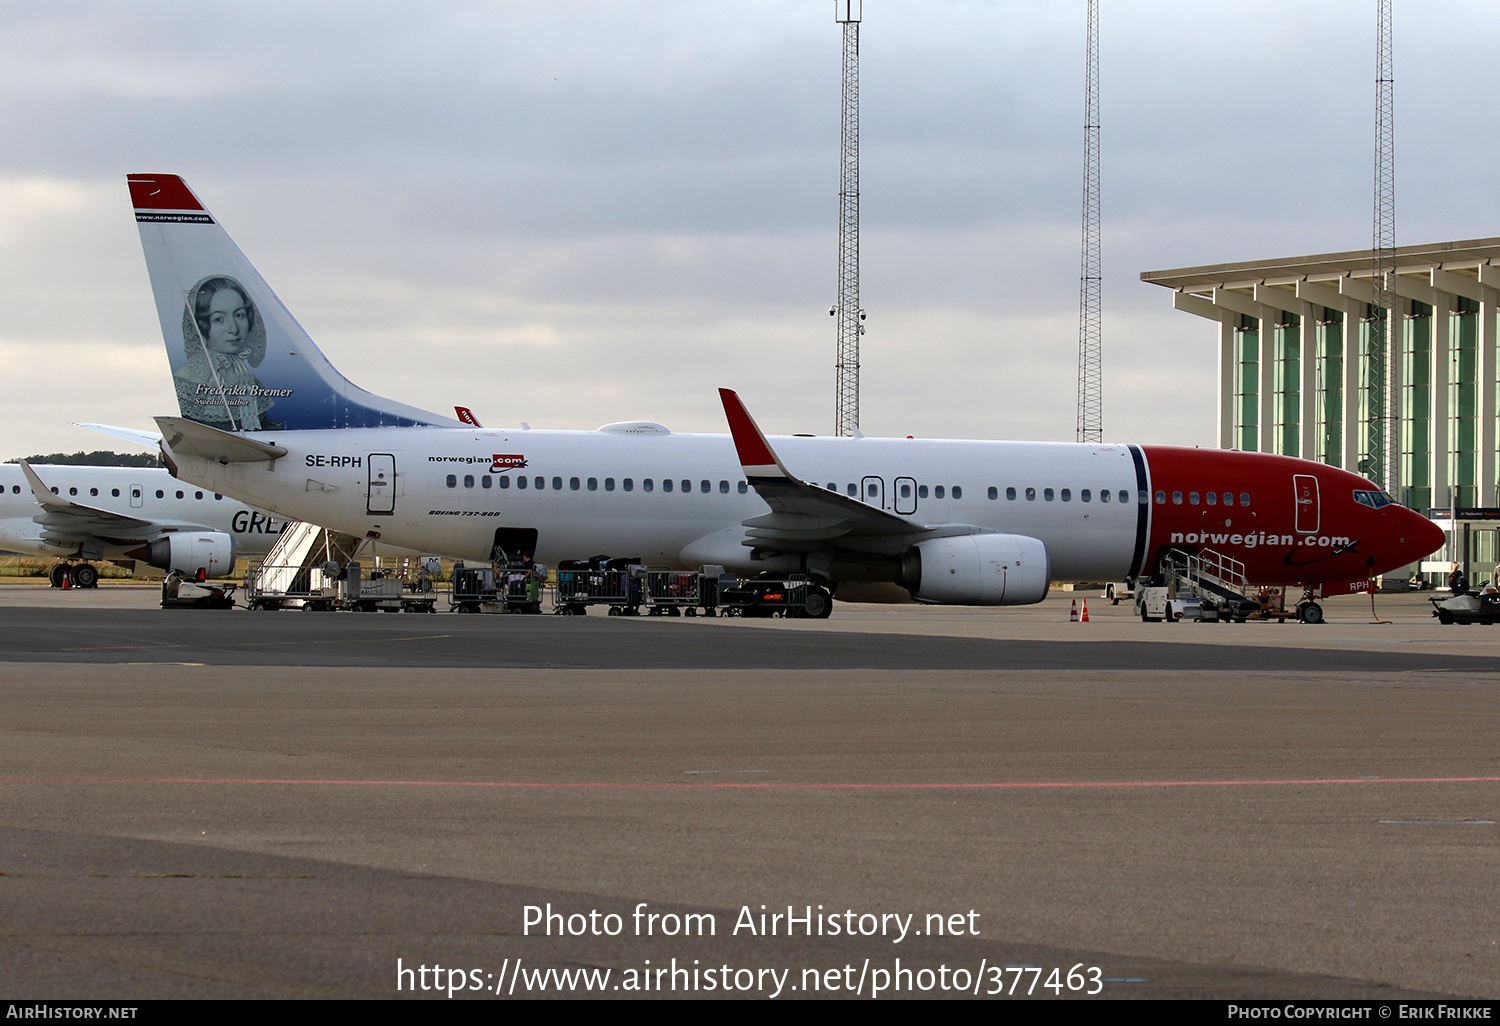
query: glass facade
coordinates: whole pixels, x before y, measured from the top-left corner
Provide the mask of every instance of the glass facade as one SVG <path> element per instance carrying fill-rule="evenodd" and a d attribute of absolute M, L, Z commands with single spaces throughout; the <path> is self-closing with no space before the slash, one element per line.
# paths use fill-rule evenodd
<path fill-rule="evenodd" d="M 1259 338 L 1258 321 L 1246 318 L 1235 332 L 1235 358 L 1236 362 L 1235 381 L 1235 431 L 1238 449 L 1249 452 L 1258 451 L 1259 403 Z"/>
<path fill-rule="evenodd" d="M 1275 326 L 1275 364 L 1273 369 L 1274 393 L 1274 412 L 1273 451 L 1281 455 L 1299 456 L 1300 390 L 1300 318 L 1295 314 L 1283 314 L 1285 321 Z"/>
<path fill-rule="evenodd" d="M 1332 466 L 1342 466 L 1343 424 L 1342 412 L 1344 363 L 1343 358 L 1343 313 L 1336 311 L 1324 311 L 1329 319 L 1318 322 L 1317 333 L 1320 359 L 1317 368 L 1317 377 L 1319 422 L 1317 435 L 1320 449 L 1315 458 Z"/>
<path fill-rule="evenodd" d="M 1412 303 L 1412 317 L 1405 320 L 1401 334 L 1400 465 L 1401 494 L 1394 497 L 1409 507 L 1424 510 L 1432 507 L 1431 443 L 1432 392 L 1432 307 L 1419 303 Z"/>

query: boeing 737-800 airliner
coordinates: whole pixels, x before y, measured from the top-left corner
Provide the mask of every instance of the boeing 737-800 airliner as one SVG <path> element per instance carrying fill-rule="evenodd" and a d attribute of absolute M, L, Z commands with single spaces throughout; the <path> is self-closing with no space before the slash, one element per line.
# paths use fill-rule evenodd
<path fill-rule="evenodd" d="M 175 175 L 130 175 L 129 183 L 180 406 L 179 416 L 158 418 L 169 468 L 180 478 L 281 514 L 402 547 L 474 560 L 524 553 L 547 562 L 604 552 L 682 568 L 717 563 L 742 571 L 804 571 L 831 585 L 844 580 L 895 582 L 923 602 L 1015 605 L 1041 601 L 1051 580 L 1112 580 L 1150 575 L 1164 551 L 1211 549 L 1241 562 L 1252 582 L 1293 585 L 1361 581 L 1421 558 L 1444 542 L 1440 529 L 1357 474 L 1282 456 L 1155 446 L 823 437 L 764 437 L 734 392 L 722 392 L 730 435 L 680 434 L 650 421 L 614 423 L 593 431 L 494 430 L 464 424 L 360 390 L 335 370 L 185 183 Z"/>

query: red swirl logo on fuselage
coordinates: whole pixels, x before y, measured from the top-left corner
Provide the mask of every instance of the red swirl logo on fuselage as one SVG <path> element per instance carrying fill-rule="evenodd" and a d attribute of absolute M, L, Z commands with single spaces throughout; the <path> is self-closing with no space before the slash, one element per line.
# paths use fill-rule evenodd
<path fill-rule="evenodd" d="M 513 469 L 525 468 L 528 464 L 523 454 L 493 454 L 491 472 L 498 473 Z"/>

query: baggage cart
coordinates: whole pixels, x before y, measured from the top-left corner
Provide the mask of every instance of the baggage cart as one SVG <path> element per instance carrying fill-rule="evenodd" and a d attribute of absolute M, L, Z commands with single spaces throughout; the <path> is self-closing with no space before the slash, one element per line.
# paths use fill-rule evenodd
<path fill-rule="evenodd" d="M 506 562 L 484 567 L 466 567 L 461 563 L 455 564 L 449 601 L 450 609 L 462 613 L 502 613 L 539 614 L 541 609 L 547 576 L 547 567 L 527 560 Z"/>
<path fill-rule="evenodd" d="M 696 615 L 701 604 L 703 576 L 700 572 L 672 570 L 659 567 L 649 567 L 646 571 L 646 587 L 649 604 L 648 615 L 663 616 Z"/>
<path fill-rule="evenodd" d="M 553 611 L 562 615 L 585 615 L 589 606 L 606 605 L 608 615 L 638 615 L 646 600 L 647 571 L 637 558 L 598 556 L 583 560 L 559 561 Z"/>

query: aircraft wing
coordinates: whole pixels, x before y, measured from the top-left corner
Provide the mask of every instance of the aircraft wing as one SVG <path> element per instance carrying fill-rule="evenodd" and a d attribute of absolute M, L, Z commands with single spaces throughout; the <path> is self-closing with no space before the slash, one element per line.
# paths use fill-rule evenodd
<path fill-rule="evenodd" d="M 49 542 L 72 543 L 94 537 L 106 540 L 135 540 L 153 536 L 164 526 L 159 522 L 132 517 L 84 505 L 53 493 L 28 464 L 20 462 L 34 497 L 44 510 L 32 519 L 43 527 L 43 538 Z"/>
<path fill-rule="evenodd" d="M 926 526 L 795 477 L 784 466 L 736 393 L 726 388 L 719 391 L 746 479 L 773 512 L 741 522 L 757 547 L 778 551 L 807 551 L 819 548 L 844 548 L 865 552 L 903 549 L 916 538 L 977 531 L 966 525 Z"/>

